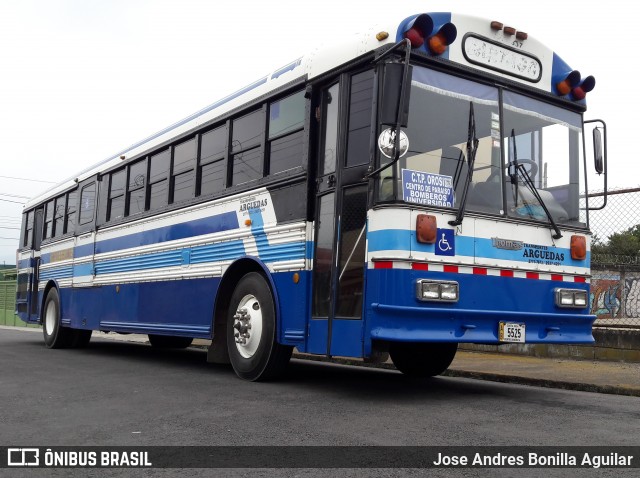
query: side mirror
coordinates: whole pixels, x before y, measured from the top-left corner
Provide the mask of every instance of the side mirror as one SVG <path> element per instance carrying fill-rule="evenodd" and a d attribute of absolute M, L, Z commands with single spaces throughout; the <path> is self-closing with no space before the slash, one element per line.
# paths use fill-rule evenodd
<path fill-rule="evenodd" d="M 588 205 L 587 210 L 601 210 L 606 206 L 608 197 L 607 174 L 607 131 L 606 124 L 602 119 L 584 120 L 585 130 L 585 136 L 587 133 L 587 128 L 592 128 L 593 152 L 594 168 L 598 176 L 602 175 L 602 193 L 596 196 L 602 197 L 602 203 L 597 206 Z M 600 180 L 598 178 L 596 185 Z"/>
<path fill-rule="evenodd" d="M 594 160 L 594 165 L 596 171 L 599 175 L 603 173 L 604 169 L 604 162 L 602 138 L 602 134 L 600 129 L 596 127 L 593 131 Z"/>
<path fill-rule="evenodd" d="M 402 101 L 401 94 L 403 87 L 403 72 L 405 65 L 401 63 L 386 63 L 383 67 L 382 91 L 381 114 L 381 124 L 396 126 L 398 110 L 399 111 L 400 127 L 406 127 L 408 122 L 412 71 L 412 67 L 408 65 L 407 83 L 404 87 L 404 101 Z"/>

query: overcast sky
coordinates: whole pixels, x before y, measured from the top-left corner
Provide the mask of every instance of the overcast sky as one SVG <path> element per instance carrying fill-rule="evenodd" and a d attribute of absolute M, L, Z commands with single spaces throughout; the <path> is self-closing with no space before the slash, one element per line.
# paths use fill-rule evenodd
<path fill-rule="evenodd" d="M 610 185 L 614 187 L 635 187 L 640 183 L 637 153 L 629 146 L 631 138 L 638 136 L 631 118 L 638 101 L 630 71 L 635 73 L 637 23 L 628 3 L 612 1 L 604 8 L 596 8 L 589 2 L 566 4 L 553 0 L 525 2 L 478 0 L 436 1 L 369 0 L 365 1 L 325 0 L 314 2 L 245 1 L 149 0 L 0 0 L 0 263 L 14 264 L 23 196 L 31 197 L 53 185 L 42 181 L 61 181 L 297 58 L 326 38 L 361 31 L 384 18 L 389 9 L 409 14 L 433 11 L 455 11 L 497 20 L 525 31 L 556 51 L 572 67 L 597 78 L 596 88 L 588 97 L 587 118 L 605 118 L 609 133 Z"/>

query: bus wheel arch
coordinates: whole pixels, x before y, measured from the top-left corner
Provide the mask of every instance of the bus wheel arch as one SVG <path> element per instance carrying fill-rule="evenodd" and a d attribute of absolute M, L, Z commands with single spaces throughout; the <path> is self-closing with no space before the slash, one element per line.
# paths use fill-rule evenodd
<path fill-rule="evenodd" d="M 207 362 L 216 363 L 230 364 L 226 341 L 227 321 L 227 315 L 229 308 L 231 296 L 238 282 L 244 274 L 251 272 L 264 272 L 259 262 L 248 258 L 242 258 L 233 262 L 227 269 L 222 277 L 217 290 L 213 309 L 212 326 L 212 343 L 208 349 Z"/>
<path fill-rule="evenodd" d="M 238 376 L 244 379 L 253 381 L 274 379 L 283 372 L 291 356 L 292 348 L 277 343 L 278 332 L 279 310 L 277 293 L 267 268 L 258 260 L 250 258 L 242 258 L 232 264 L 226 272 L 221 282 L 216 299 L 214 319 L 214 335 L 208 358 L 218 349 L 218 356 L 221 348 L 226 351 L 226 358 Z"/>

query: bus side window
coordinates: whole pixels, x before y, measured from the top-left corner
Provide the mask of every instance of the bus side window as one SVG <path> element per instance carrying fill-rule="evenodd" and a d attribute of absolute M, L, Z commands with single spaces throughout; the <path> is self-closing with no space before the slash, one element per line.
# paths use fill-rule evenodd
<path fill-rule="evenodd" d="M 21 247 L 28 247 L 28 248 L 32 247 L 33 234 L 34 218 L 34 211 L 29 211 L 26 217 L 25 228 L 23 237 L 24 239 Z"/>
<path fill-rule="evenodd" d="M 346 163 L 347 167 L 369 163 L 369 147 L 371 131 L 371 124 L 373 101 L 374 74 L 373 70 L 369 70 L 352 76 L 351 81 L 350 101 L 349 108 L 348 137 Z"/>
<path fill-rule="evenodd" d="M 269 144 L 268 148 L 269 154 L 269 174 L 276 174 L 302 165 L 303 147 L 303 132 L 305 113 L 305 103 L 304 92 L 302 91 L 269 104 L 269 121 L 268 138 Z"/>
<path fill-rule="evenodd" d="M 90 223 L 94 218 L 95 206 L 96 188 L 95 183 L 92 183 L 82 188 L 81 194 L 80 211 L 80 215 L 79 224 L 82 225 Z"/>
<path fill-rule="evenodd" d="M 65 212 L 66 198 L 64 195 L 59 197 L 55 201 L 54 214 L 53 223 L 54 221 L 53 232 L 53 237 L 58 237 L 64 234 L 64 218 Z"/>
<path fill-rule="evenodd" d="M 53 237 L 53 225 L 54 201 L 52 200 L 45 204 L 44 222 L 43 233 L 43 239 L 45 239 Z"/>
<path fill-rule="evenodd" d="M 261 147 L 265 130 L 264 109 L 260 109 L 232 121 L 232 142 L 231 146 L 232 158 L 232 179 L 231 184 L 236 185 L 245 183 L 259 179 L 263 177 L 264 155 Z"/>
<path fill-rule="evenodd" d="M 196 139 L 193 138 L 189 140 L 179 144 L 174 147 L 172 178 L 171 177 L 172 202 L 175 203 L 190 199 L 194 197 L 195 189 L 195 173 L 196 151 Z"/>
<path fill-rule="evenodd" d="M 76 231 L 75 230 L 76 218 L 76 211 L 77 191 L 75 190 L 68 193 L 64 223 L 64 234 Z"/>
<path fill-rule="evenodd" d="M 125 199 L 124 193 L 125 189 L 126 173 L 124 168 L 116 172 L 110 174 L 109 195 L 107 217 L 107 221 L 124 217 Z"/>
<path fill-rule="evenodd" d="M 127 216 L 134 215 L 145 211 L 145 189 L 147 170 L 147 163 L 145 159 L 130 165 L 129 166 L 127 193 Z"/>
<path fill-rule="evenodd" d="M 149 201 L 148 210 L 156 210 L 168 205 L 168 177 L 170 161 L 171 157 L 169 148 L 155 155 L 151 156 L 150 162 L 148 186 L 149 191 L 147 195 Z"/>
<path fill-rule="evenodd" d="M 199 195 L 208 195 L 220 192 L 226 187 L 226 163 L 227 127 L 224 125 L 202 135 L 201 140 L 199 167 Z"/>

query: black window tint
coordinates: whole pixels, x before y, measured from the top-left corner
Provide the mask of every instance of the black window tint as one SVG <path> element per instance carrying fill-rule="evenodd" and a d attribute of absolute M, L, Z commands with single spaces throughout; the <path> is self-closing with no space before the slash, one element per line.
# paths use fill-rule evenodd
<path fill-rule="evenodd" d="M 206 133 L 202 135 L 201 140 L 200 164 L 206 164 L 210 162 L 223 157 L 225 151 L 227 139 L 227 132 L 226 127 L 223 126 Z"/>
<path fill-rule="evenodd" d="M 262 169 L 263 159 L 262 149 L 258 147 L 251 150 L 240 153 L 233 156 L 233 169 L 232 184 L 235 185 L 240 184 L 258 179 L 262 177 Z"/>
<path fill-rule="evenodd" d="M 275 102 L 271 103 L 269 109 L 269 139 L 290 132 L 301 129 L 304 125 L 305 102 L 304 93 L 302 91 Z"/>
<path fill-rule="evenodd" d="M 303 131 L 291 134 L 273 141 L 270 143 L 270 173 L 273 174 L 287 170 L 301 165 L 302 161 L 303 141 Z"/>
<path fill-rule="evenodd" d="M 64 233 L 73 232 L 75 228 L 76 216 L 77 191 L 74 190 L 69 193 L 67 197 L 67 205 L 65 217 L 65 222 Z"/>
<path fill-rule="evenodd" d="M 125 196 L 126 170 L 124 169 L 111 174 L 108 205 L 108 212 L 107 221 L 124 217 Z"/>
<path fill-rule="evenodd" d="M 219 160 L 205 165 L 201 167 L 201 189 L 200 194 L 203 195 L 211 194 L 222 191 L 225 185 L 225 173 L 226 169 L 224 160 Z"/>
<path fill-rule="evenodd" d="M 129 210 L 128 215 L 134 215 L 145 211 L 145 188 L 138 188 L 138 189 L 128 192 Z"/>
<path fill-rule="evenodd" d="M 149 209 L 154 210 L 161 208 L 167 205 L 168 195 L 168 174 L 170 162 L 170 153 L 168 149 L 151 157 L 149 180 Z"/>
<path fill-rule="evenodd" d="M 129 166 L 127 202 L 128 206 L 127 215 L 133 215 L 145 211 L 146 171 L 146 161 L 143 160 Z"/>
<path fill-rule="evenodd" d="M 62 196 L 57 198 L 55 202 L 54 215 L 54 237 L 61 236 L 64 232 L 64 221 L 65 213 L 66 197 Z"/>
<path fill-rule="evenodd" d="M 110 190 L 110 197 L 115 197 L 124 194 L 125 190 L 125 185 L 126 179 L 125 170 L 123 169 L 115 173 L 112 173 L 111 177 Z"/>
<path fill-rule="evenodd" d="M 23 247 L 31 247 L 32 243 L 33 236 L 34 218 L 34 214 L 32 210 L 27 214 L 27 218 L 25 228 L 24 240 Z"/>
<path fill-rule="evenodd" d="M 335 84 L 328 89 L 324 95 L 324 114 L 325 118 L 324 133 L 324 145 L 323 147 L 324 153 L 320 158 L 321 162 L 320 175 L 326 175 L 335 171 L 336 167 L 336 163 L 338 142 L 338 112 L 340 100 L 340 95 L 339 84 Z"/>
<path fill-rule="evenodd" d="M 145 182 L 146 176 L 146 161 L 143 160 L 129 166 L 129 175 L 128 186 L 129 190 L 137 189 L 145 186 Z"/>
<path fill-rule="evenodd" d="M 232 152 L 242 151 L 257 145 L 260 144 L 264 131 L 264 121 L 263 110 L 259 110 L 255 112 L 237 119 L 233 121 L 233 129 Z"/>
<path fill-rule="evenodd" d="M 173 186 L 174 189 L 173 194 L 173 201 L 178 202 L 189 199 L 194 197 L 195 176 L 193 170 L 176 175 L 174 176 L 173 181 L 174 181 Z"/>
<path fill-rule="evenodd" d="M 346 166 L 352 166 L 367 163 L 369 160 L 369 148 L 373 99 L 373 79 L 374 75 L 372 69 L 356 75 L 351 78 L 351 86 L 349 112 L 347 155 Z"/>
<path fill-rule="evenodd" d="M 168 181 L 165 179 L 158 182 L 154 183 L 150 185 L 150 199 L 149 210 L 156 210 L 163 207 L 167 205 L 168 187 Z"/>
<path fill-rule="evenodd" d="M 194 168 L 196 155 L 196 141 L 195 138 L 175 146 L 174 151 L 174 159 L 173 172 L 176 173 Z"/>
<path fill-rule="evenodd" d="M 170 153 L 168 149 L 162 152 L 151 157 L 151 162 L 149 179 L 149 183 L 154 183 L 160 180 L 167 178 L 169 169 L 170 157 Z"/>
<path fill-rule="evenodd" d="M 80 225 L 88 224 L 92 221 L 94 217 L 95 207 L 95 202 L 96 190 L 95 183 L 91 183 L 83 188 L 81 194 L 81 202 L 80 221 Z"/>
<path fill-rule="evenodd" d="M 43 239 L 52 237 L 53 225 L 53 221 L 54 203 L 53 199 L 45 204 L 45 210 L 43 232 Z"/>
<path fill-rule="evenodd" d="M 107 220 L 111 220 L 118 219 L 124 217 L 125 202 L 125 198 L 124 194 L 119 196 L 109 199 L 109 219 Z"/>

